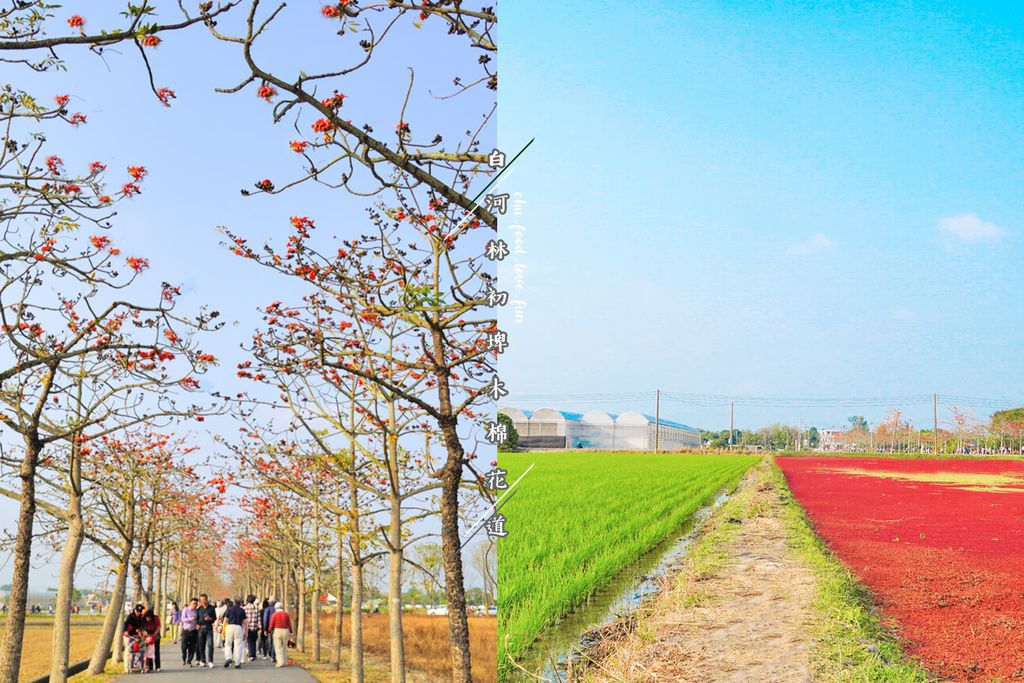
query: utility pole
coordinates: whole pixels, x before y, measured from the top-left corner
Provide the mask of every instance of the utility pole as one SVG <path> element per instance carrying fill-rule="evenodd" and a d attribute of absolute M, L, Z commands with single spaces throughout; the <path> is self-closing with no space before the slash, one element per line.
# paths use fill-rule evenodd
<path fill-rule="evenodd" d="M 730 401 L 730 436 L 729 441 L 730 449 L 734 444 L 734 402 Z"/>
<path fill-rule="evenodd" d="M 655 427 L 654 450 L 656 454 L 659 452 L 660 440 L 659 442 L 660 432 L 660 389 L 656 389 L 656 407 L 655 416 L 656 422 Z"/>
<path fill-rule="evenodd" d="M 937 394 L 933 392 L 933 441 L 932 454 L 936 455 L 938 451 L 938 443 L 937 408 Z"/>
<path fill-rule="evenodd" d="M 803 437 L 804 431 L 802 418 L 799 423 L 798 444 L 798 451 L 803 451 Z"/>

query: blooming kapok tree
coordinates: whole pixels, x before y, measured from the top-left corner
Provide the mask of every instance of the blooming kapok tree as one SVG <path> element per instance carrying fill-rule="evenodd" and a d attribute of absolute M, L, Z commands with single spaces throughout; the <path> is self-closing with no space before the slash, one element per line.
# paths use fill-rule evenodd
<path fill-rule="evenodd" d="M 322 517 L 336 519 L 338 549 L 337 584 L 341 586 L 342 551 L 347 550 L 352 572 L 352 603 L 351 622 L 353 635 L 352 680 L 363 680 L 360 604 L 362 604 L 363 566 L 375 557 L 386 553 L 389 558 L 389 610 L 391 661 L 396 676 L 400 677 L 404 669 L 404 648 L 401 604 L 403 564 L 407 562 L 406 549 L 426 536 L 410 534 L 410 525 L 437 513 L 423 496 L 438 485 L 425 480 L 425 459 L 422 453 L 411 453 L 381 434 L 362 437 L 347 445 L 331 430 L 323 428 L 315 435 L 302 440 L 277 444 L 268 443 L 261 437 L 249 446 L 253 452 L 244 457 L 259 489 L 288 491 L 312 505 L 313 536 L 317 539 Z M 307 415 L 302 421 L 308 425 L 326 422 Z M 314 652 L 318 641 L 316 615 L 314 610 Z M 385 519 L 379 522 L 373 518 L 382 513 Z M 263 426 L 258 433 L 264 436 L 268 430 Z M 369 550 L 371 544 L 384 550 Z"/>
<path fill-rule="evenodd" d="M 5 638 L 13 638 L 26 594 L 35 504 L 35 479 L 41 453 L 48 444 L 149 420 L 158 415 L 195 415 L 202 409 L 192 403 L 179 404 L 174 395 L 199 389 L 198 376 L 214 359 L 197 347 L 192 332 L 216 328 L 216 313 L 203 311 L 188 317 L 175 312 L 176 289 L 166 284 L 148 305 L 126 302 L 114 285 L 128 285 L 134 277 L 118 279 L 110 260 L 110 244 L 104 237 L 85 246 L 86 262 L 103 264 L 94 270 L 107 276 L 103 283 L 83 284 L 77 292 L 67 287 L 76 280 L 58 275 L 58 271 L 40 272 L 36 264 L 7 263 L 0 274 L 0 329 L 3 341 L 0 353 L 8 370 L 0 383 L 0 422 L 21 438 L 25 448 L 18 466 L 20 504 L 9 622 Z M 0 667 L 11 665 L 16 676 L 20 639 L 9 644 L 5 639 Z M 127 258 L 131 270 L 142 270 L 145 266 L 141 259 Z M 51 287 L 62 286 L 62 293 L 54 298 Z"/>
<path fill-rule="evenodd" d="M 66 436 L 40 430 L 49 401 L 67 388 L 60 377 L 69 363 L 86 356 L 119 352 L 129 357 L 135 351 L 159 352 L 166 344 L 175 345 L 175 341 L 127 341 L 124 327 L 147 326 L 155 333 L 174 332 L 168 307 L 161 305 L 142 307 L 113 299 L 100 306 L 95 293 L 127 286 L 131 279 L 118 277 L 117 267 L 139 272 L 147 267 L 146 259 L 133 255 L 123 258 L 103 233 L 79 236 L 84 229 L 107 229 L 115 202 L 139 194 L 146 168 L 132 165 L 116 190 L 105 187 L 103 161 L 94 161 L 82 169 L 70 169 L 46 142 L 45 126 L 63 124 L 78 128 L 88 123 L 85 113 L 69 111 L 70 95 L 38 98 L 10 81 L 0 88 L 0 125 L 3 129 L 0 163 L 0 304 L 4 320 L 0 377 L 4 400 L 12 410 L 2 421 L 24 440 L 25 452 L 19 467 L 21 505 L 8 624 L 0 650 L 0 681 L 16 681 L 19 668 L 33 518 L 35 514 L 34 486 L 40 451 L 45 444 Z M 159 43 L 160 35 L 212 19 L 231 7 L 203 3 L 198 14 L 172 25 L 153 22 L 154 6 L 146 0 L 137 5 L 126 3 L 123 27 L 89 32 L 87 18 L 75 14 L 66 21 L 70 32 L 51 32 L 56 4 L 27 0 L 0 11 L 0 61 L 40 72 L 66 67 L 58 49 L 83 44 L 97 52 L 120 42 L 135 42 L 148 70 L 150 61 L 145 51 Z M 150 70 L 150 87 L 166 105 L 174 92 L 154 86 Z M 207 324 L 203 313 L 191 323 Z"/>
<path fill-rule="evenodd" d="M 184 385 L 193 391 L 199 387 L 195 375 L 214 361 L 212 356 L 197 351 L 180 355 L 165 348 L 158 349 L 143 347 L 132 351 L 99 349 L 56 364 L 48 393 L 39 407 L 38 420 L 22 416 L 13 427 L 29 442 L 38 438 L 40 446 L 66 444 L 57 458 L 43 457 L 40 462 L 41 471 L 54 473 L 49 487 L 58 489 L 50 496 L 51 503 L 45 510 L 61 509 L 65 533 L 58 581 L 51 676 L 66 679 L 73 580 L 81 547 L 86 534 L 83 513 L 84 488 L 81 468 L 91 452 L 90 442 L 99 438 L 105 439 L 143 423 L 151 425 L 159 419 L 180 416 L 202 418 L 201 407 L 195 404 L 179 405 L 174 396 Z M 24 501 L 23 492 L 2 490 L 4 494 Z M 4 465 L 23 465 L 0 459 Z M 74 311 L 73 307 L 65 304 L 64 311 Z M 2 394 L 0 400 L 5 402 L 9 395 Z M 10 416 L 8 426 L 15 422 Z M 30 373 L 18 377 L 32 377 Z"/>
<path fill-rule="evenodd" d="M 250 407 L 240 414 L 246 425 L 241 428 L 244 442 L 237 448 L 257 487 L 291 491 L 294 495 L 315 496 L 326 512 L 335 518 L 336 546 L 336 588 L 339 596 L 343 595 L 344 561 L 349 560 L 351 587 L 351 679 L 356 683 L 363 681 L 362 601 L 365 565 L 382 552 L 370 549 L 381 544 L 375 538 L 373 514 L 383 495 L 380 482 L 387 467 L 381 464 L 380 445 L 372 442 L 374 436 L 380 441 L 379 430 L 373 425 L 367 403 L 370 398 L 362 380 L 340 375 L 337 371 L 317 372 L 315 363 L 291 366 L 287 347 L 275 347 L 272 329 L 257 335 L 257 345 L 253 350 L 258 367 L 251 360 L 240 364 L 238 375 L 275 387 L 279 393 L 278 400 L 268 401 L 245 396 Z M 255 419 L 255 411 L 279 408 L 283 403 L 288 425 L 279 434 L 264 421 Z M 335 669 L 340 670 L 342 647 L 342 609 L 337 610 L 335 624 Z M 318 469 L 325 484 L 313 493 L 307 479 L 312 466 Z M 273 303 L 267 318 L 272 327 L 281 314 Z M 405 492 L 404 481 L 396 481 L 396 489 Z M 333 482 L 334 490 L 330 498 L 326 491 Z"/>
<path fill-rule="evenodd" d="M 371 212 L 371 230 L 331 246 L 330 240 L 315 241 L 313 221 L 307 217 L 292 218 L 294 231 L 283 251 L 268 245 L 259 251 L 248 246 L 245 240 L 228 232 L 234 252 L 286 276 L 301 280 L 310 291 L 300 306 L 276 305 L 269 321 L 275 328 L 263 337 L 285 353 L 296 372 L 307 365 L 356 378 L 383 395 L 411 406 L 437 427 L 447 454 L 445 462 L 431 473 L 440 481 L 441 531 L 454 677 L 460 681 L 469 666 L 468 637 L 459 528 L 460 489 L 467 484 L 478 486 L 482 481 L 460 439 L 459 424 L 475 424 L 479 416 L 472 408 L 484 399 L 485 380 L 491 378 L 496 353 L 490 346 L 489 335 L 497 329 L 487 307 L 487 293 L 492 284 L 481 251 L 465 254 L 455 248 L 461 241 L 473 242 L 477 219 L 459 222 L 466 212 L 434 197 L 423 205 L 399 193 L 399 207 Z"/>
<path fill-rule="evenodd" d="M 497 19 L 493 8 L 451 0 L 430 0 L 417 4 L 394 1 L 366 3 L 338 2 L 321 7 L 322 21 L 335 22 L 338 29 L 319 53 L 331 56 L 331 64 L 302 64 L 286 76 L 256 53 L 267 55 L 268 28 L 287 10 L 283 3 L 261 12 L 259 0 L 252 0 L 238 30 L 210 25 L 214 37 L 240 46 L 246 74 L 230 93 L 253 87 L 257 100 L 272 104 L 275 122 L 294 115 L 300 135 L 287 143 L 303 160 L 303 172 L 289 181 L 264 176 L 254 183 L 258 193 L 277 194 L 299 183 L 312 182 L 360 196 L 397 196 L 390 218 L 400 222 L 402 230 L 380 229 L 380 237 L 354 238 L 334 256 L 336 247 L 319 254 L 303 254 L 304 264 L 288 258 L 310 247 L 301 234 L 287 253 L 266 254 L 266 264 L 324 290 L 328 304 L 353 321 L 367 315 L 370 322 L 394 316 L 401 326 L 400 342 L 421 352 L 407 368 L 426 376 L 436 397 L 410 402 L 424 411 L 442 437 L 449 457 L 437 474 L 441 482 L 441 512 L 453 680 L 462 683 L 472 680 L 459 533 L 459 492 L 469 460 L 458 436 L 459 420 L 475 419 L 470 408 L 482 397 L 480 386 L 489 367 L 483 360 L 482 330 L 495 328 L 494 320 L 480 321 L 485 277 L 494 267 L 466 254 L 481 255 L 484 240 L 463 238 L 479 226 L 497 227 L 497 216 L 477 201 L 494 169 L 487 164 L 487 148 L 494 138 L 496 76 L 491 63 L 496 44 L 493 34 Z M 353 360 L 358 357 L 376 359 L 390 373 L 392 362 L 383 351 L 359 346 L 357 340 L 334 335 L 318 340 L 296 329 L 296 349 L 304 346 L 306 355 L 324 357 L 323 365 L 361 378 L 400 400 L 409 400 L 388 377 Z M 436 94 L 436 86 L 416 84 L 416 66 L 446 48 L 454 57 L 443 62 L 471 72 L 452 75 L 453 92 Z M 408 60 L 408 78 L 368 78 L 371 87 L 363 92 L 347 90 L 352 73 L 373 74 L 381 49 Z M 424 109 L 436 109 L 434 120 L 444 121 L 444 128 L 414 120 Z M 392 94 L 396 104 L 381 114 L 382 98 Z M 241 240 L 231 246 L 240 254 L 252 255 Z M 357 275 L 347 280 L 343 274 L 352 267 Z"/>
<path fill-rule="evenodd" d="M 121 608 L 126 592 L 128 577 L 132 572 L 136 595 L 143 593 L 141 572 L 133 558 L 139 552 L 140 544 L 185 545 L 196 539 L 192 534 L 195 529 L 207 528 L 221 502 L 225 487 L 204 486 L 194 466 L 187 464 L 183 458 L 193 450 L 181 440 L 142 427 L 114 436 L 106 436 L 93 440 L 90 456 L 83 469 L 83 479 L 93 483 L 92 492 L 95 499 L 90 540 L 103 549 L 113 560 L 115 577 L 114 590 L 101 634 L 94 648 L 88 671 L 102 672 L 113 644 L 115 661 L 121 655 L 121 638 L 115 638 L 121 619 Z M 206 555 L 211 553 L 208 544 L 197 550 Z"/>
<path fill-rule="evenodd" d="M 482 134 L 492 137 L 496 104 L 497 74 L 491 59 L 498 49 L 493 35 L 498 19 L 493 7 L 453 0 L 428 0 L 418 3 L 395 1 L 361 3 L 346 1 L 324 4 L 319 18 L 338 27 L 323 43 L 323 53 L 333 55 L 330 64 L 306 64 L 288 75 L 255 55 L 255 45 L 262 44 L 261 55 L 267 55 L 268 29 L 287 8 L 283 2 L 261 14 L 259 0 L 250 0 L 243 24 L 234 32 L 208 21 L 213 37 L 241 46 L 246 76 L 239 84 L 222 92 L 238 92 L 251 86 L 258 99 L 273 105 L 274 122 L 296 113 L 308 134 L 289 140 L 289 148 L 304 159 L 304 172 L 295 179 L 276 183 L 268 177 L 254 183 L 258 192 L 277 193 L 302 182 L 312 181 L 367 197 L 388 189 L 426 188 L 429 192 L 496 229 L 497 217 L 470 193 L 462 180 L 490 176 L 495 170 L 486 164 L 489 149 L 480 150 Z M 441 49 L 452 49 L 458 57 L 444 61 L 468 72 L 452 75 L 452 92 L 443 94 L 415 88 L 415 66 Z M 373 71 L 376 53 L 387 50 L 409 60 L 409 78 L 383 83 L 375 81 L 365 93 L 338 92 L 349 84 L 354 73 Z M 446 105 L 437 117 L 452 124 L 446 134 L 465 137 L 451 146 L 436 129 L 426 133 L 411 119 L 419 101 Z M 380 120 L 369 113 L 389 88 L 402 103 Z M 298 10 L 316 21 L 307 5 Z M 306 33 L 307 40 L 315 40 L 316 26 Z M 456 36 L 453 43 L 442 35 Z M 364 117 L 354 124 L 353 116 Z"/>
<path fill-rule="evenodd" d="M 314 292 L 293 310 L 276 301 L 264 311 L 268 327 L 254 336 L 253 360 L 240 364 L 238 375 L 269 384 L 279 391 L 277 402 L 290 417 L 287 433 L 305 432 L 306 448 L 293 444 L 287 449 L 274 441 L 276 434 L 263 423 L 249 425 L 248 435 L 257 441 L 259 455 L 250 459 L 256 476 L 307 496 L 333 514 L 346 515 L 358 532 L 359 518 L 353 514 L 352 506 L 337 506 L 328 501 L 319 501 L 314 488 L 290 475 L 291 471 L 322 471 L 345 480 L 355 493 L 366 493 L 379 499 L 388 515 L 387 523 L 381 526 L 381 544 L 387 548 L 389 559 L 389 613 L 392 677 L 401 678 L 405 671 L 401 600 L 406 548 L 420 539 L 404 532 L 411 523 L 437 513 L 426 504 L 425 496 L 440 486 L 440 482 L 425 479 L 435 464 L 428 448 L 416 453 L 400 443 L 415 435 L 430 434 L 430 426 L 423 411 L 391 390 L 343 372 L 292 346 L 295 330 L 303 329 L 317 337 L 332 336 L 339 328 L 347 330 L 349 349 L 381 348 L 386 356 L 410 360 L 415 352 L 394 335 L 400 327 L 394 319 L 378 326 L 366 320 L 349 321 L 338 317 L 320 293 Z M 432 383 L 426 374 L 380 358 L 353 356 L 349 364 L 361 363 L 369 373 L 386 376 L 408 396 L 428 394 Z M 354 566 L 353 584 L 360 584 L 363 559 Z M 362 677 L 358 658 L 352 661 L 354 681 Z M 353 632 L 359 632 L 358 613 L 353 611 Z"/>

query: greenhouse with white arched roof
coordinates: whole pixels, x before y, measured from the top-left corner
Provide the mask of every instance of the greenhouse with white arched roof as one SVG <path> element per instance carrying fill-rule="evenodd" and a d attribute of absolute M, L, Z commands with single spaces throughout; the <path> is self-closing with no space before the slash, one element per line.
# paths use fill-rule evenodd
<path fill-rule="evenodd" d="M 605 450 L 672 450 L 701 447 L 700 430 L 684 424 L 664 419 L 657 420 L 651 416 L 632 411 L 616 415 L 599 410 L 592 410 L 584 414 L 545 408 L 532 412 L 512 407 L 500 407 L 498 411 L 511 419 L 519 435 L 519 446 L 527 448 L 583 448 Z"/>

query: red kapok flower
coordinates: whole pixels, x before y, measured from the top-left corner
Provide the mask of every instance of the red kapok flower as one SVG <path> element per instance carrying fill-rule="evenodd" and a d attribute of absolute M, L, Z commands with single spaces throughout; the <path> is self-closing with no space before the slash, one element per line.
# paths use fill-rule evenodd
<path fill-rule="evenodd" d="M 89 165 L 90 173 L 94 175 L 100 173 L 106 169 L 106 165 L 98 161 L 94 161 Z"/>
<path fill-rule="evenodd" d="M 145 35 L 141 40 L 141 44 L 146 47 L 155 47 L 160 44 L 161 40 L 160 36 L 152 35 Z"/>
<path fill-rule="evenodd" d="M 258 97 L 268 102 L 270 102 L 277 94 L 277 90 L 268 84 L 264 83 L 258 88 L 257 93 Z"/>
<path fill-rule="evenodd" d="M 76 126 L 82 124 L 86 122 L 86 116 L 80 112 L 76 112 L 70 117 L 69 122 L 71 125 Z"/>
<path fill-rule="evenodd" d="M 326 118 L 321 118 L 316 121 L 311 126 L 314 131 L 319 133 L 323 132 L 327 132 L 333 129 L 334 125 Z"/>
<path fill-rule="evenodd" d="M 297 153 L 303 153 L 305 150 L 308 144 L 306 141 L 292 140 L 290 143 L 291 150 Z"/>
<path fill-rule="evenodd" d="M 324 5 L 321 11 L 322 15 L 326 18 L 339 18 L 341 13 L 337 5 Z"/>
<path fill-rule="evenodd" d="M 71 16 L 67 21 L 69 25 L 73 28 L 80 28 L 84 27 L 85 19 L 80 15 L 75 14 Z"/>
<path fill-rule="evenodd" d="M 61 158 L 55 155 L 51 155 L 46 158 L 45 163 L 47 167 L 53 175 L 57 175 L 60 171 L 63 162 Z"/>
<path fill-rule="evenodd" d="M 122 187 L 122 192 L 126 197 L 130 197 L 136 194 L 142 192 L 139 186 L 133 183 L 125 183 Z"/>
<path fill-rule="evenodd" d="M 107 247 L 110 243 L 110 239 L 105 236 L 96 235 L 89 238 L 94 247 L 98 249 L 103 249 Z"/>
<path fill-rule="evenodd" d="M 126 260 L 127 264 L 136 272 L 140 272 L 149 267 L 148 259 L 137 257 L 128 257 Z"/>
<path fill-rule="evenodd" d="M 268 179 L 264 179 L 258 182 L 254 185 L 259 189 L 265 191 L 272 191 L 274 188 L 274 184 Z"/>
<path fill-rule="evenodd" d="M 99 201 L 103 203 L 110 203 L 112 200 L 110 196 L 108 195 L 100 195 L 98 198 Z"/>
<path fill-rule="evenodd" d="M 343 101 L 347 96 L 336 91 L 332 96 L 322 100 L 322 105 L 329 108 L 334 109 L 340 108 L 343 104 Z"/>
<path fill-rule="evenodd" d="M 147 174 L 146 168 L 142 166 L 128 166 L 128 173 L 134 180 L 139 181 Z"/>
<path fill-rule="evenodd" d="M 165 87 L 161 87 L 156 91 L 156 95 L 161 102 L 166 106 L 170 106 L 169 100 L 176 98 L 175 92 L 169 88 Z"/>
<path fill-rule="evenodd" d="M 63 109 L 69 101 L 69 95 L 65 94 L 63 95 L 54 96 L 55 101 L 59 108 Z"/>

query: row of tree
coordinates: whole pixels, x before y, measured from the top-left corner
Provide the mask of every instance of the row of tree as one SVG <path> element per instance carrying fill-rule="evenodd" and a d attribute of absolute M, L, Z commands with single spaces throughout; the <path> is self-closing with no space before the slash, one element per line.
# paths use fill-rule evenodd
<path fill-rule="evenodd" d="M 257 0 L 179 4 L 181 19 L 161 24 L 152 2 L 126 3 L 119 25 L 94 28 L 95 19 L 73 14 L 55 28 L 57 6 L 40 0 L 25 0 L 0 11 L 0 55 L 11 78 L 19 67 L 37 75 L 73 67 L 79 45 L 98 53 L 122 42 L 137 49 L 158 101 L 170 107 L 175 91 L 156 85 L 149 56 L 162 40 L 204 26 L 212 38 L 238 47 L 245 77 L 228 92 L 248 90 L 271 105 L 274 122 L 291 117 L 300 136 L 287 142 L 302 166 L 290 181 L 259 179 L 245 194 L 276 195 L 305 182 L 368 197 L 366 218 L 352 217 L 340 238 L 318 237 L 314 217 L 295 215 L 281 244 L 252 249 L 244 236 L 225 228 L 226 250 L 253 263 L 295 298 L 268 304 L 235 374 L 250 386 L 208 391 L 200 379 L 219 363 L 202 342 L 220 329 L 219 314 L 197 305 L 182 313 L 179 287 L 167 282 L 147 293 L 142 275 L 151 266 L 145 256 L 122 253 L 113 236 L 114 206 L 140 195 L 148 170 L 140 164 L 113 175 L 102 160 L 71 168 L 48 142 L 48 129 L 58 126 L 87 129 L 87 115 L 71 110 L 69 94 L 40 95 L 9 81 L 0 93 L 4 143 L 0 152 L 0 332 L 0 398 L 6 443 L 1 493 L 19 502 L 7 625 L 0 647 L 0 680 L 14 683 L 19 675 L 31 557 L 42 541 L 61 553 L 50 680 L 66 681 L 74 575 L 85 543 L 108 555 L 115 586 L 89 671 L 97 674 L 122 645 L 116 634 L 129 585 L 132 599 L 164 609 L 166 598 L 244 586 L 289 597 L 303 621 L 308 600 L 322 593 L 332 547 L 339 589 L 345 565 L 349 568 L 353 634 L 358 624 L 362 566 L 378 553 L 388 556 L 392 681 L 405 680 L 401 610 L 404 566 L 417 566 L 442 585 L 448 610 L 452 681 L 471 681 L 461 525 L 490 498 L 476 461 L 475 436 L 497 352 L 489 342 L 497 328 L 486 298 L 494 279 L 482 247 L 497 218 L 474 196 L 495 170 L 480 142 L 494 135 L 494 9 L 447 1 L 325 4 L 310 20 L 337 22 L 336 39 L 355 33 L 360 41 L 325 50 L 351 62 L 279 73 L 255 52 L 286 7 L 263 8 Z M 413 127 L 406 110 L 416 91 L 413 63 L 391 140 L 342 112 L 346 97 L 336 88 L 390 45 L 404 22 L 424 29 L 426 43 L 454 39 L 474 75 L 457 74 L 447 119 L 466 136 L 452 143 Z M 223 440 L 243 465 L 240 473 L 202 458 L 183 436 L 189 422 L 229 414 L 242 423 L 241 438 Z M 229 525 L 244 536 L 235 548 L 220 548 L 230 533 L 196 534 Z M 433 50 L 422 44 L 395 55 L 410 61 Z M 363 680 L 361 652 L 353 650 L 352 680 Z M 315 655 L 319 656 L 319 610 L 312 610 Z M 427 552 L 427 537 L 440 536 L 439 554 Z"/>
<path fill-rule="evenodd" d="M 949 405 L 938 430 L 919 428 L 907 417 L 902 409 L 894 408 L 888 411 L 882 421 L 872 428 L 865 416 L 857 415 L 848 417 L 849 427 L 844 430 L 829 429 L 826 436 L 815 426 L 804 428 L 778 423 L 755 430 L 739 429 L 701 432 L 704 446 L 715 449 L 759 447 L 769 450 L 792 450 L 817 449 L 904 453 L 925 452 L 943 454 L 982 452 L 1024 452 L 1024 408 L 1006 409 L 993 413 L 988 421 L 979 419 L 971 410 Z"/>

